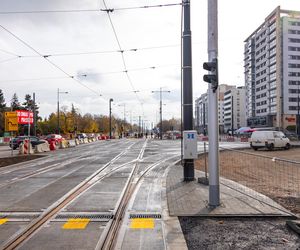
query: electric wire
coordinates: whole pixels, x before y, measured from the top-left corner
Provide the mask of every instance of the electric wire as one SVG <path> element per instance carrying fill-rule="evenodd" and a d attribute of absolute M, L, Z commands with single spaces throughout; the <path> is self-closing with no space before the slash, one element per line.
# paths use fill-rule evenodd
<path fill-rule="evenodd" d="M 68 56 L 85 55 L 102 54 L 115 53 L 134 52 L 138 51 L 145 50 L 159 49 L 176 47 L 180 46 L 179 44 L 173 45 L 165 45 L 148 47 L 136 48 L 127 49 L 123 50 L 116 50 L 98 51 L 93 51 L 79 52 L 61 53 L 52 53 L 45 55 L 42 56 L 46 57 L 51 57 Z M 37 55 L 29 55 L 21 56 L 21 55 L 18 57 L 40 57 Z"/>
<path fill-rule="evenodd" d="M 30 81 L 49 80 L 56 80 L 67 79 L 71 78 L 68 76 L 64 76 L 66 77 L 47 77 L 33 78 L 17 79 L 13 79 L 1 80 L 0 83 L 5 82 L 15 82 Z M 127 71 L 130 72 L 137 71 L 152 70 L 164 67 L 168 67 L 177 66 L 177 64 L 170 64 L 168 65 L 154 66 L 139 68 L 128 69 Z M 117 74 L 124 73 L 126 72 L 123 70 L 120 71 L 116 71 L 93 73 L 86 73 L 77 75 L 76 77 L 87 77 L 95 75 Z M 76 76 L 72 76 L 73 79 Z"/>
<path fill-rule="evenodd" d="M 98 96 L 100 95 L 101 96 L 98 92 L 92 89 L 84 84 L 73 76 L 68 73 L 60 67 L 51 61 L 45 56 L 44 56 L 34 48 L 26 42 L 0 24 L 0 27 L 12 36 L 17 40 L 36 53 L 42 57 L 49 63 L 62 72 L 70 78 L 72 79 L 82 86 L 93 92 Z"/>
<path fill-rule="evenodd" d="M 128 73 L 127 66 L 125 60 L 124 54 L 116 31 L 110 15 L 109 11 L 106 11 L 107 15 L 113 31 L 114 35 L 120 51 L 122 51 L 121 55 L 124 68 L 125 73 L 130 84 L 135 94 L 137 99 L 140 103 L 142 108 L 142 112 L 144 112 L 143 110 L 143 106 L 141 101 L 138 95 L 131 79 Z M 105 0 L 103 0 L 103 3 L 106 9 L 107 9 L 107 6 Z"/>
<path fill-rule="evenodd" d="M 105 9 L 79 9 L 59 10 L 39 10 L 19 11 L 2 11 L 1 10 L 0 15 L 19 14 L 38 14 L 57 13 L 71 13 L 90 12 L 109 12 L 125 10 L 145 9 L 156 8 L 165 7 L 169 7 L 181 5 L 181 3 L 172 3 L 168 4 L 162 4 L 152 5 L 138 6 L 126 7 L 114 8 L 108 9 L 106 6 Z"/>

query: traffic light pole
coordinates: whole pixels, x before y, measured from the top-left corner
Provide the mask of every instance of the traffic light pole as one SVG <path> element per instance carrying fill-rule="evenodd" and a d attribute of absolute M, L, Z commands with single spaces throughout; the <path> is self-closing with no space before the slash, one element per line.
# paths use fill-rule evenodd
<path fill-rule="evenodd" d="M 209 206 L 215 207 L 220 205 L 220 198 L 219 175 L 219 140 L 218 127 L 219 129 L 218 120 L 218 92 L 214 86 L 210 83 L 208 90 L 208 117 L 209 151 Z M 218 54 L 218 0 L 208 0 L 208 56 L 209 62 L 217 62 Z M 219 77 L 216 74 L 217 82 Z M 216 64 L 216 69 L 218 66 Z M 218 74 L 218 72 L 215 73 Z"/>
<path fill-rule="evenodd" d="M 182 91 L 183 99 L 182 109 L 183 111 L 183 131 L 189 130 L 193 130 L 193 101 L 192 78 L 192 52 L 190 22 L 190 0 L 183 0 L 183 13 L 184 18 L 183 23 L 184 27 L 182 36 L 183 54 L 182 68 L 183 86 L 183 93 Z M 194 159 L 183 159 L 183 171 L 184 181 L 194 181 Z"/>

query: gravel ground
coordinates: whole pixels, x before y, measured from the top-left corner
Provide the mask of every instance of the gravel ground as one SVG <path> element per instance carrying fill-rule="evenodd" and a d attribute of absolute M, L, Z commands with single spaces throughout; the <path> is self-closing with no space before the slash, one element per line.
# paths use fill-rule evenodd
<path fill-rule="evenodd" d="M 287 249 L 300 250 L 300 237 L 293 232 L 289 230 L 285 224 L 285 220 L 273 218 L 229 218 L 207 219 L 196 217 L 179 217 L 181 225 L 189 250 L 204 249 L 219 250 L 245 249 L 249 250 L 266 249 Z"/>

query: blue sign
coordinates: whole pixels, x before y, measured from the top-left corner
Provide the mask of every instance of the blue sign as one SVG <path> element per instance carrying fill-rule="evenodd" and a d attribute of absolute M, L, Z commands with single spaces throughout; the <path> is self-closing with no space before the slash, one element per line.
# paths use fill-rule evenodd
<path fill-rule="evenodd" d="M 187 139 L 194 139 L 194 134 L 192 133 L 188 133 L 187 135 Z"/>

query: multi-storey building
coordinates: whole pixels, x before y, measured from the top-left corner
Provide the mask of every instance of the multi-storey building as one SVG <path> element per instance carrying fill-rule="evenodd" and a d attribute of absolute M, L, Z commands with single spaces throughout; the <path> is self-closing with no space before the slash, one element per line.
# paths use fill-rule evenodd
<path fill-rule="evenodd" d="M 241 127 L 245 127 L 246 125 L 246 117 L 245 92 L 245 87 L 235 87 L 228 90 L 224 93 L 224 131 L 227 132 L 233 129 L 233 131 Z"/>
<path fill-rule="evenodd" d="M 208 97 L 207 93 L 205 93 L 195 100 L 195 129 L 196 129 L 198 133 L 206 134 L 207 130 L 208 116 Z"/>
<path fill-rule="evenodd" d="M 207 132 L 208 120 L 208 95 L 209 94 L 205 93 L 195 100 L 195 128 L 198 132 L 199 133 L 203 133 Z M 221 84 L 218 88 L 219 95 L 218 102 L 218 112 L 219 126 L 219 130 L 222 134 L 224 131 L 224 93 L 229 89 L 233 88 L 234 86 L 227 85 L 225 84 Z"/>
<path fill-rule="evenodd" d="M 244 55 L 245 80 L 246 94 L 246 105 L 247 125 L 255 127 L 266 126 L 284 128 L 290 125 L 295 125 L 296 121 L 296 115 L 299 109 L 299 104 L 298 99 L 299 95 L 300 75 L 300 11 L 281 10 L 278 6 L 253 33 L 245 40 Z"/>

